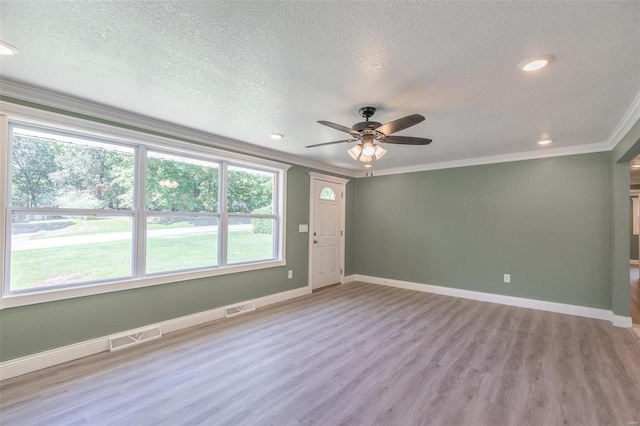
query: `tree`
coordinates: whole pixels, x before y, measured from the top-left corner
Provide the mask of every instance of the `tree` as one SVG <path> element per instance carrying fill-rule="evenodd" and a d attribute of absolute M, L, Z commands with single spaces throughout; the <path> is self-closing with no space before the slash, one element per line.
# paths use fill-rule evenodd
<path fill-rule="evenodd" d="M 273 205 L 274 176 L 270 174 L 257 173 L 235 170 L 228 170 L 228 212 L 234 212 L 253 213 Z"/>
<path fill-rule="evenodd" d="M 168 160 L 150 157 L 147 161 L 147 181 L 146 188 L 147 206 L 148 210 L 191 211 L 217 211 L 218 205 L 218 169 L 214 167 L 178 161 Z"/>
<path fill-rule="evenodd" d="M 133 202 L 133 155 L 96 147 L 88 147 L 70 144 L 59 144 L 63 146 L 56 158 L 58 170 L 49 175 L 56 188 L 57 196 L 57 205 L 61 207 L 118 209 L 132 208 Z"/>
<path fill-rule="evenodd" d="M 132 153 L 86 142 L 89 146 L 47 139 L 14 134 L 13 169 L 13 204 L 17 206 L 34 207 L 46 206 L 91 209 L 132 209 L 134 202 L 134 157 Z M 147 158 L 146 185 L 146 208 L 152 211 L 218 211 L 219 169 L 215 163 L 209 164 L 188 160 L 159 158 L 151 156 Z M 229 166 L 227 178 L 227 211 L 234 213 L 273 213 L 274 174 Z"/>
<path fill-rule="evenodd" d="M 12 166 L 12 202 L 13 206 L 32 207 L 52 206 L 55 201 L 55 187 L 49 176 L 58 170 L 56 159 L 60 151 L 60 146 L 40 139 L 16 134 L 13 139 Z"/>
<path fill-rule="evenodd" d="M 99 147 L 90 147 L 22 135 L 14 133 L 12 160 L 13 171 L 12 178 L 12 201 L 14 206 L 37 207 L 49 206 L 58 207 L 95 209 L 102 208 L 133 208 L 134 158 L 132 154 L 115 151 Z"/>

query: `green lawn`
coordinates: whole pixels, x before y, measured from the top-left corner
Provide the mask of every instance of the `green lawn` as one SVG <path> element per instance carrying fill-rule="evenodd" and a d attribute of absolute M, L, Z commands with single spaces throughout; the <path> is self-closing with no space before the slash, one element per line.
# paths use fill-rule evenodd
<path fill-rule="evenodd" d="M 131 243 L 128 239 L 117 241 L 18 251 L 11 253 L 11 290 L 17 290 L 32 287 L 65 284 L 78 282 L 131 276 Z M 214 266 L 217 258 L 217 234 L 192 234 L 194 235 L 150 237 L 148 241 L 147 262 L 147 271 L 150 273 L 207 266 Z M 250 231 L 234 231 L 229 234 L 229 243 L 228 258 L 230 263 L 272 258 L 272 236 L 268 234 L 257 234 Z"/>

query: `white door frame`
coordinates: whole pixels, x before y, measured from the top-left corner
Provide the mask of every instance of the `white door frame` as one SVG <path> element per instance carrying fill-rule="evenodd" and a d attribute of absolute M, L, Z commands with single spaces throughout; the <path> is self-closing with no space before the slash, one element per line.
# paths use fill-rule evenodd
<path fill-rule="evenodd" d="M 340 276 L 340 283 L 344 282 L 345 244 L 345 238 L 346 232 L 345 228 L 346 220 L 346 185 L 350 180 L 334 176 L 322 174 L 314 172 L 309 172 L 310 178 L 310 193 L 309 228 L 309 265 L 308 286 L 311 291 L 313 288 L 313 250 L 314 208 L 314 185 L 316 181 L 327 181 L 341 186 L 342 205 L 340 215 L 341 243 L 340 267 L 341 271 Z"/>

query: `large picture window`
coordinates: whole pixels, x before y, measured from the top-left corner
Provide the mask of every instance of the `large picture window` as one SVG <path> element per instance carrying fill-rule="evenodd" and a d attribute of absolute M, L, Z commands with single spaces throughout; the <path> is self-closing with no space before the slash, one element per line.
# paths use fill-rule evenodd
<path fill-rule="evenodd" d="M 29 294 L 49 290 L 128 281 L 200 271 L 215 270 L 282 260 L 283 188 L 284 169 L 266 167 L 260 164 L 242 164 L 235 159 L 231 162 L 221 156 L 209 155 L 202 149 L 175 148 L 100 137 L 16 122 L 9 125 L 8 148 L 7 234 L 5 244 L 5 295 Z"/>

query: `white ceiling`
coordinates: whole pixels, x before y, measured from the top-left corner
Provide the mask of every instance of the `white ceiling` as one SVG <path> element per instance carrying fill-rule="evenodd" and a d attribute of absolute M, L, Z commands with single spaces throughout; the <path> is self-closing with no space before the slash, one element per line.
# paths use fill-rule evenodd
<path fill-rule="evenodd" d="M 358 108 L 369 105 L 379 108 L 374 120 L 384 123 L 417 112 L 427 120 L 398 134 L 434 139 L 429 147 L 386 145 L 389 153 L 374 166 L 374 170 L 603 143 L 610 137 L 640 91 L 640 2 L 351 2 L 93 1 L 0 1 L 0 39 L 19 47 L 20 55 L 1 58 L 0 78 L 39 87 L 206 132 L 354 170 L 364 169 L 347 155 L 348 144 L 306 149 L 305 145 L 344 139 L 348 135 L 315 123 L 322 119 L 348 126 L 359 121 Z M 545 54 L 555 55 L 555 62 L 537 73 L 522 73 L 515 68 L 524 59 Z M 544 135 L 556 140 L 550 147 L 540 147 L 535 142 Z M 267 136 L 271 132 L 285 133 L 285 138 L 275 142 Z"/>

